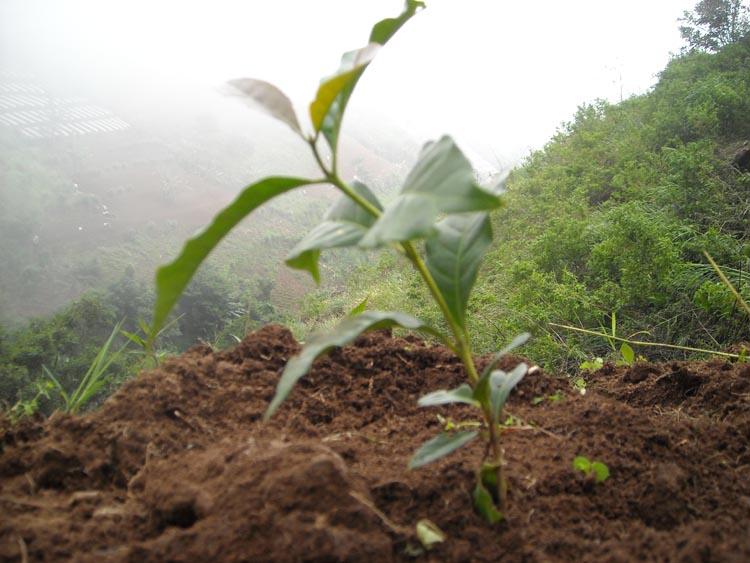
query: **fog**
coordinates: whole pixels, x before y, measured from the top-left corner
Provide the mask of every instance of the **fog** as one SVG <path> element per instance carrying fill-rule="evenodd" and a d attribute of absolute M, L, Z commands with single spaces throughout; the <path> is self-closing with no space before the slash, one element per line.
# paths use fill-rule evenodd
<path fill-rule="evenodd" d="M 320 78 L 335 72 L 341 53 L 363 46 L 375 21 L 401 13 L 402 0 L 293 0 L 288 2 L 167 0 L 1 0 L 0 5 L 0 208 L 4 240 L 0 245 L 0 320 L 43 314 L 90 288 L 110 283 L 129 264 L 150 281 L 154 267 L 172 258 L 179 242 L 203 225 L 247 183 L 269 174 L 315 174 L 306 145 L 285 127 L 225 94 L 226 80 L 242 77 L 261 78 L 276 84 L 292 98 L 305 128 L 307 110 Z M 501 2 L 494 0 L 427 0 L 428 7 L 410 21 L 376 57 L 359 84 L 347 110 L 341 150 L 342 175 L 359 177 L 383 194 L 398 187 L 423 142 L 447 133 L 454 136 L 482 175 L 495 173 L 514 165 L 531 150 L 540 148 L 581 104 L 604 98 L 613 102 L 648 91 L 667 62 L 681 47 L 677 19 L 695 0 L 604 2 L 596 0 Z M 303 202 L 279 207 L 252 236 L 281 236 L 280 246 L 291 244 L 295 233 L 278 225 L 305 226 L 308 221 L 287 217 L 288 208 L 311 214 L 331 196 L 317 191 Z"/>
<path fill-rule="evenodd" d="M 365 76 L 351 105 L 352 121 L 358 112 L 392 116 L 421 140 L 450 131 L 485 154 L 507 162 L 544 143 L 562 121 L 568 120 L 579 104 L 601 98 L 613 101 L 646 91 L 680 43 L 677 19 L 695 0 L 604 2 L 594 0 L 517 2 L 435 0 L 382 51 Z M 220 99 L 217 88 L 228 79 L 243 76 L 261 77 L 281 86 L 298 105 L 303 116 L 320 77 L 334 71 L 341 52 L 362 46 L 373 22 L 400 12 L 402 0 L 335 0 L 275 2 L 227 0 L 201 1 L 3 0 L 1 22 L 2 66 L 28 69 L 59 88 L 105 95 L 113 104 L 123 102 L 163 111 L 165 106 L 191 113 L 231 111 L 233 101 Z"/>

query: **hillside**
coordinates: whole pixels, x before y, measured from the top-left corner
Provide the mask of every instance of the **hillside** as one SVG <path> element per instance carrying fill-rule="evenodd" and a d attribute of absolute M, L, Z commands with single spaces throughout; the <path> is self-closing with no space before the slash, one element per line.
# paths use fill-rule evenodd
<path fill-rule="evenodd" d="M 552 327 L 550 322 L 599 330 L 601 325 L 611 331 L 611 316 L 616 315 L 619 337 L 647 331 L 640 339 L 718 350 L 747 339 L 747 318 L 706 261 L 702 251 L 707 251 L 742 292 L 748 292 L 750 175 L 732 164 L 750 131 L 750 42 L 746 39 L 714 54 L 695 52 L 672 59 L 651 92 L 614 105 L 603 102 L 583 106 L 543 149 L 530 154 L 508 179 L 504 207 L 493 215 L 496 245 L 490 252 L 470 305 L 475 344 L 485 351 L 496 349 L 521 330 L 531 330 L 535 336 L 526 353 L 549 368 L 574 369 L 585 360 L 614 353 L 607 341 Z M 369 295 L 373 309 L 405 308 L 424 317 L 431 310 L 413 276 L 390 256 L 357 272 L 346 292 L 315 307 L 343 310 Z M 651 359 L 684 357 L 684 353 L 651 348 L 635 350 Z"/>
<path fill-rule="evenodd" d="M 586 396 L 571 388 L 566 378 L 541 371 L 527 375 L 512 395 L 502 432 L 509 474 L 510 508 L 504 520 L 491 526 L 472 510 L 471 491 L 485 447 L 478 441 L 429 466 L 411 471 L 406 466 L 416 447 L 443 425 L 477 425 L 475 414 L 465 405 L 444 406 L 437 410 L 417 407 L 417 394 L 455 386 L 465 378 L 454 353 L 412 335 L 398 339 L 381 332 L 369 333 L 322 359 L 271 421 L 261 419 L 281 369 L 300 347 L 287 329 L 272 324 L 247 336 L 239 346 L 217 352 L 201 345 L 126 384 L 97 411 L 78 416 L 60 414 L 46 420 L 29 418 L 14 427 L 0 417 L 0 480 L 4 521 L 0 531 L 0 560 L 11 562 L 163 562 L 434 561 L 457 562 L 746 561 L 750 556 L 750 539 L 747 534 L 750 485 L 747 480 L 749 416 L 746 397 L 750 388 L 747 365 L 719 361 L 607 367 L 591 378 Z M 610 477 L 601 483 L 573 468 L 574 457 L 583 455 L 607 464 Z M 417 538 L 417 523 L 428 518 L 446 537 L 426 552 Z M 507 357 L 503 368 L 510 369 L 519 358 Z"/>
<path fill-rule="evenodd" d="M 8 325 L 50 314 L 92 289 L 101 290 L 118 281 L 129 266 L 134 269 L 136 278 L 151 286 L 155 268 L 172 257 L 185 239 L 208 223 L 243 187 L 265 175 L 283 173 L 309 174 L 314 170 L 311 158 L 304 153 L 304 145 L 278 126 L 234 100 L 188 94 L 185 99 L 123 100 L 93 89 L 70 92 L 69 88 L 32 74 L 0 71 L 0 237 L 0 321 Z M 233 265 L 229 283 L 275 277 L 280 259 L 328 205 L 331 191 L 320 190 L 285 198 L 248 222 L 212 261 L 212 266 L 222 271 L 230 261 Z M 364 178 L 380 193 L 407 167 L 417 147 L 406 132 L 373 117 L 366 123 L 352 123 L 346 132 L 344 172 Z M 235 261 L 239 248 L 249 249 L 261 246 L 266 252 L 252 252 L 257 258 Z M 300 291 L 274 305 L 297 307 Z"/>

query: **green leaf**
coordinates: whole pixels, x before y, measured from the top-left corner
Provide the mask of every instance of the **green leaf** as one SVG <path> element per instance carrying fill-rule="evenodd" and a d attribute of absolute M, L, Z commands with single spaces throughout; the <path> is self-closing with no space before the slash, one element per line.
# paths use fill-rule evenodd
<path fill-rule="evenodd" d="M 376 223 L 360 241 L 360 246 L 364 248 L 375 248 L 384 246 L 391 242 L 397 242 L 436 236 L 437 230 L 435 224 L 439 214 L 434 200 L 428 196 L 420 194 L 406 194 L 400 196 L 389 206 L 381 217 Z"/>
<path fill-rule="evenodd" d="M 520 334 L 513 338 L 511 342 L 502 349 L 494 356 L 492 361 L 485 367 L 482 373 L 482 377 L 489 374 L 495 367 L 503 357 L 513 350 L 521 346 L 527 342 L 531 336 L 530 333 L 525 332 Z"/>
<path fill-rule="evenodd" d="M 424 2 L 413 0 L 407 0 L 404 12 L 398 18 L 387 18 L 377 23 L 372 29 L 370 37 L 370 42 L 385 45 L 390 38 L 421 8 L 425 7 Z"/>
<path fill-rule="evenodd" d="M 514 368 L 509 374 L 501 370 L 493 371 L 490 377 L 490 395 L 493 419 L 496 424 L 499 421 L 500 415 L 510 393 L 513 389 L 527 373 L 528 367 L 525 363 L 521 363 Z"/>
<path fill-rule="evenodd" d="M 486 404 L 490 399 L 490 377 L 495 367 L 504 356 L 509 352 L 525 343 L 530 337 L 530 333 L 523 333 L 518 335 L 506 346 L 497 353 L 489 364 L 485 367 L 475 388 L 474 394 L 474 398 L 482 404 Z"/>
<path fill-rule="evenodd" d="M 635 356 L 634 352 L 632 348 L 629 344 L 624 342 L 620 348 L 620 352 L 624 359 L 627 364 L 631 364 L 634 362 Z"/>
<path fill-rule="evenodd" d="M 478 476 L 481 482 L 491 493 L 495 501 L 497 501 L 496 494 L 498 487 L 497 465 L 493 463 L 482 462 Z"/>
<path fill-rule="evenodd" d="M 64 402 L 64 412 L 68 412 L 70 409 L 70 405 L 69 396 L 60 382 L 46 366 L 42 364 L 42 369 L 46 376 L 54 385 Z"/>
<path fill-rule="evenodd" d="M 375 222 L 376 218 L 372 214 L 346 195 L 342 195 L 327 212 L 324 219 L 332 221 L 349 222 L 367 227 L 371 226 Z M 356 180 L 351 183 L 352 190 L 364 199 L 379 211 L 384 210 L 376 195 L 363 183 Z"/>
<path fill-rule="evenodd" d="M 216 247 L 223 237 L 253 210 L 275 197 L 298 187 L 318 182 L 305 179 L 282 177 L 269 177 L 245 188 L 231 204 L 215 216 L 211 224 L 199 234 L 188 240 L 185 244 L 181 253 L 173 262 L 158 269 L 156 276 L 156 300 L 152 322 L 152 327 L 149 331 L 149 346 L 151 346 L 172 309 L 199 267 L 212 250 Z"/>
<path fill-rule="evenodd" d="M 310 106 L 310 116 L 316 133 L 322 133 L 333 153 L 336 153 L 340 130 L 345 110 L 352 93 L 358 81 L 378 51 L 398 30 L 409 19 L 414 15 L 422 3 L 412 0 L 408 0 L 404 11 L 396 18 L 383 20 L 374 26 L 370 36 L 370 43 L 363 48 L 346 53 L 342 57 L 341 64 L 336 74 L 322 82 L 317 92 L 315 99 Z"/>
<path fill-rule="evenodd" d="M 348 316 L 355 316 L 360 314 L 364 312 L 366 309 L 367 304 L 369 300 L 370 296 L 368 294 L 368 296 L 349 312 Z"/>
<path fill-rule="evenodd" d="M 427 240 L 425 248 L 427 266 L 449 308 L 454 320 L 461 328 L 465 329 L 465 314 L 470 294 L 476 279 L 480 264 L 485 253 L 492 241 L 492 232 L 489 219 L 489 214 L 485 212 L 450 216 L 438 223 L 436 236 Z"/>
<path fill-rule="evenodd" d="M 456 213 L 491 210 L 502 205 L 499 197 L 481 188 L 475 183 L 473 168 L 450 136 L 444 136 L 439 140 L 425 145 L 415 166 L 406 178 L 402 192 L 428 194 L 435 200 L 439 212 Z"/>
<path fill-rule="evenodd" d="M 290 359 L 285 368 L 276 389 L 276 393 L 264 416 L 266 420 L 272 415 L 286 398 L 298 380 L 306 374 L 316 358 L 331 349 L 351 343 L 358 336 L 367 331 L 398 326 L 427 333 L 446 341 L 445 337 L 415 317 L 398 312 L 367 311 L 359 315 L 345 318 L 341 323 L 330 332 L 313 335 L 305 344 L 300 354 Z"/>
<path fill-rule="evenodd" d="M 573 468 L 576 470 L 581 471 L 587 475 L 591 470 L 591 461 L 587 458 L 583 456 L 578 456 L 574 458 L 573 464 Z"/>
<path fill-rule="evenodd" d="M 607 479 L 610 475 L 609 471 L 608 466 L 601 462 L 596 461 L 591 464 L 591 469 L 596 474 L 595 480 L 596 484 L 602 482 Z"/>
<path fill-rule="evenodd" d="M 425 395 L 418 400 L 418 405 L 422 407 L 431 406 L 435 406 L 454 403 L 462 403 L 477 406 L 480 404 L 473 398 L 473 389 L 467 384 L 463 384 L 457 388 L 450 390 L 439 390 Z"/>
<path fill-rule="evenodd" d="M 435 461 L 451 453 L 465 445 L 476 437 L 480 433 L 477 431 L 460 431 L 453 434 L 442 433 L 427 442 L 416 451 L 409 463 L 409 469 L 417 468 Z"/>
<path fill-rule="evenodd" d="M 116 324 L 107 340 L 99 350 L 95 358 L 82 379 L 74 393 L 70 397 L 67 407 L 68 412 L 75 413 L 87 404 L 96 393 L 106 382 L 108 378 L 106 373 L 112 363 L 117 359 L 127 346 L 129 342 L 125 342 L 118 350 L 110 354 L 109 350 L 124 323 L 124 319 Z"/>
<path fill-rule="evenodd" d="M 146 342 L 138 334 L 130 333 L 124 330 L 120 330 L 120 334 L 125 337 L 132 342 L 141 347 L 146 347 Z"/>
<path fill-rule="evenodd" d="M 286 264 L 293 268 L 309 271 L 316 283 L 320 284 L 320 275 L 318 265 L 321 250 L 339 247 L 355 246 L 365 234 L 367 230 L 375 221 L 375 217 L 347 196 L 343 195 L 327 212 L 323 222 L 316 227 L 294 247 L 287 257 Z M 379 210 L 383 210 L 377 198 L 366 185 L 355 181 L 352 185 L 352 189 Z"/>
<path fill-rule="evenodd" d="M 359 79 L 380 48 L 379 44 L 371 43 L 365 47 L 343 54 L 340 67 L 336 74 L 322 81 L 317 91 L 316 96 L 310 106 L 310 116 L 315 132 L 323 134 L 333 153 L 335 153 L 344 112 L 349 99 Z"/>
<path fill-rule="evenodd" d="M 503 514 L 498 511 L 493 500 L 493 497 L 484 485 L 481 479 L 478 479 L 472 494 L 473 505 L 478 514 L 491 524 L 494 524 L 503 519 Z"/>
<path fill-rule="evenodd" d="M 388 243 L 431 237 L 437 234 L 436 222 L 440 213 L 449 214 L 491 210 L 500 206 L 502 202 L 498 196 L 482 189 L 475 182 L 472 167 L 450 137 L 445 136 L 436 142 L 426 145 L 421 154 L 418 161 L 406 179 L 399 196 L 385 210 L 359 244 L 364 247 L 377 247 Z"/>
<path fill-rule="evenodd" d="M 246 78 L 230 80 L 228 83 L 232 90 L 231 91 L 249 98 L 257 104 L 267 113 L 286 124 L 295 132 L 304 138 L 304 136 L 292 104 L 290 100 L 279 88 L 272 84 L 261 80 Z"/>

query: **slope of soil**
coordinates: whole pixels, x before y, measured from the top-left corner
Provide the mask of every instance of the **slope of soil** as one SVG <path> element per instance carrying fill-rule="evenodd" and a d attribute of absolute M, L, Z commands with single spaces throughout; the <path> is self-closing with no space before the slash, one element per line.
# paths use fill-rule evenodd
<path fill-rule="evenodd" d="M 0 562 L 61 562 L 484 561 L 535 562 L 750 561 L 750 365 L 719 362 L 605 367 L 594 375 L 584 397 L 570 387 L 566 378 L 536 370 L 522 381 L 507 406 L 514 419 L 503 434 L 510 481 L 510 512 L 502 523 L 491 527 L 473 513 L 470 497 L 475 470 L 484 453 L 479 441 L 436 463 L 411 472 L 405 468 L 414 449 L 442 429 L 437 413 L 454 422 L 472 422 L 471 408 L 418 409 L 416 398 L 429 391 L 456 386 L 462 381 L 462 366 L 450 352 L 414 337 L 394 338 L 383 332 L 370 334 L 318 361 L 271 422 L 261 421 L 282 367 L 300 347 L 286 328 L 270 324 L 231 349 L 218 352 L 200 346 L 127 384 L 96 412 L 80 416 L 59 415 L 14 426 L 0 422 Z M 571 468 L 576 454 L 607 463 L 612 477 L 599 485 Z M 416 522 L 428 517 L 448 538 L 426 553 L 412 535 Z M 512 368 L 520 358 L 507 358 L 504 368 Z"/>

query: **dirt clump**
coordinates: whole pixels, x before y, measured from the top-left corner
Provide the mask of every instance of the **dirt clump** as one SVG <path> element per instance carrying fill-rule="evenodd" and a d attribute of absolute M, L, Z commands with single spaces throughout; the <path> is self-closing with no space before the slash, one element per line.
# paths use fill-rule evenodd
<path fill-rule="evenodd" d="M 219 352 L 201 345 L 126 384 L 95 413 L 26 420 L 15 426 L 0 421 L 0 563 L 51 562 L 142 562 L 505 561 L 512 562 L 749 561 L 750 553 L 750 366 L 720 361 L 606 366 L 591 375 L 585 396 L 571 386 L 567 378 L 536 370 L 525 378 L 511 396 L 503 439 L 508 468 L 510 509 L 505 520 L 491 527 L 472 511 L 470 493 L 485 446 L 478 440 L 451 456 L 417 471 L 406 470 L 413 451 L 445 426 L 436 416 L 455 424 L 476 422 L 476 413 L 467 407 L 418 408 L 417 397 L 430 391 L 455 387 L 464 381 L 462 365 L 449 350 L 412 336 L 397 339 L 388 332 L 372 332 L 318 360 L 270 422 L 262 421 L 283 365 L 301 348 L 285 327 L 270 325 L 246 337 L 237 347 Z M 413 534 L 416 523 L 427 517 L 447 535 L 446 541 L 425 552 Z M 577 454 L 608 464 L 611 477 L 596 485 L 572 467 Z M 503 368 L 512 368 L 521 358 L 505 358 Z"/>

